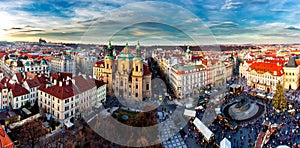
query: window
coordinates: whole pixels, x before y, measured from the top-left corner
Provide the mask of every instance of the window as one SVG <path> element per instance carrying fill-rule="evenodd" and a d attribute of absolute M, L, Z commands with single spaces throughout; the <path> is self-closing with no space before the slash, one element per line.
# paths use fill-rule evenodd
<path fill-rule="evenodd" d="M 137 92 L 135 96 L 138 97 L 138 93 Z"/>
<path fill-rule="evenodd" d="M 69 102 L 69 99 L 66 99 L 65 102 L 65 104 Z"/>
<path fill-rule="evenodd" d="M 69 106 L 66 106 L 65 109 L 65 111 L 68 111 L 69 110 Z"/>
<path fill-rule="evenodd" d="M 65 119 L 67 119 L 69 117 L 69 113 L 66 113 L 65 115 Z"/>
<path fill-rule="evenodd" d="M 151 89 L 149 88 L 149 84 L 146 84 L 146 90 L 147 90 Z"/>
<path fill-rule="evenodd" d="M 136 89 L 138 89 L 138 85 L 136 85 Z"/>
<path fill-rule="evenodd" d="M 138 66 L 136 66 L 136 71 L 138 71 Z"/>
<path fill-rule="evenodd" d="M 59 98 L 57 102 L 58 103 L 60 103 Z"/>

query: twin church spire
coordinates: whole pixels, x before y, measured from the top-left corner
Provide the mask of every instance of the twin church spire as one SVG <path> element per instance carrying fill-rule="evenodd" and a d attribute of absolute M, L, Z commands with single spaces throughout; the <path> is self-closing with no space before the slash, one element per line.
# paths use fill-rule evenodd
<path fill-rule="evenodd" d="M 113 49 L 111 43 L 111 42 L 110 40 L 107 46 L 106 55 L 107 56 L 116 56 L 116 49 Z M 138 40 L 136 47 L 136 57 L 139 58 L 141 57 L 141 54 L 140 43 Z M 129 46 L 127 41 L 124 49 L 124 53 L 127 54 L 129 53 Z"/>

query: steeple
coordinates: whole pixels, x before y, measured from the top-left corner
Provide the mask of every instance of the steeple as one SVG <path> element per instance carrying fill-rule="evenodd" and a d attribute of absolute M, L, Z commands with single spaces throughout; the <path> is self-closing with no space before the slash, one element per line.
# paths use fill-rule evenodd
<path fill-rule="evenodd" d="M 127 41 L 124 49 L 124 53 L 128 54 L 127 53 L 129 52 L 129 48 L 128 41 Z"/>
<path fill-rule="evenodd" d="M 112 49 L 111 42 L 110 39 L 106 50 L 106 56 L 112 56 Z"/>
<path fill-rule="evenodd" d="M 190 46 L 188 44 L 186 52 L 189 54 L 191 53 Z"/>
<path fill-rule="evenodd" d="M 136 57 L 139 58 L 141 57 L 141 53 L 139 40 L 136 47 Z"/>

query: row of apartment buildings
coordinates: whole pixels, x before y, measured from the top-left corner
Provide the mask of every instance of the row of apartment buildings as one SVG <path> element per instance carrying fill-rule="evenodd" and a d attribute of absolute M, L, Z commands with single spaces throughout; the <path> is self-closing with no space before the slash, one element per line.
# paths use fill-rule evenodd
<path fill-rule="evenodd" d="M 214 52 L 191 51 L 188 45 L 185 53 L 178 49 L 170 50 L 156 49 L 152 54 L 153 59 L 158 62 L 162 72 L 166 77 L 171 86 L 174 90 L 177 97 L 182 98 L 186 97 L 190 95 L 195 91 L 207 86 L 214 87 L 226 87 L 227 80 L 231 79 L 233 74 L 233 57 L 225 55 L 221 53 L 217 53 L 211 54 Z"/>
<path fill-rule="evenodd" d="M 77 113 L 84 113 L 92 109 L 92 107 L 106 100 L 106 85 L 104 82 L 96 80 L 90 77 L 85 75 L 81 75 L 72 77 L 72 73 L 59 73 L 53 74 L 49 77 L 45 75 L 41 74 L 36 74 L 28 72 L 24 72 L 20 73 L 16 73 L 11 79 L 7 77 L 3 77 L 3 73 L 0 74 L 2 78 L 0 85 L 1 92 L 0 93 L 0 109 L 17 109 L 23 106 L 28 102 L 32 103 L 38 103 L 41 109 L 45 109 L 49 113 L 61 121 L 67 121 Z"/>
<path fill-rule="evenodd" d="M 267 92 L 275 92 L 276 88 L 276 85 L 279 83 L 283 85 L 286 90 L 296 90 L 299 88 L 300 70 L 300 61 L 297 57 L 291 56 L 290 56 L 287 61 L 286 58 L 285 58 L 274 60 L 246 60 L 242 62 L 239 68 L 240 77 L 241 76 L 247 79 L 247 84 L 249 88 L 251 88 Z"/>

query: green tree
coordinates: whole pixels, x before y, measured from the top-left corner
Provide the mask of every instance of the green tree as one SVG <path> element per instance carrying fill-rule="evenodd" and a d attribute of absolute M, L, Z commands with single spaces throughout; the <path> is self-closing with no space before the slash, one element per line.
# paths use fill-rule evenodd
<path fill-rule="evenodd" d="M 274 97 L 272 101 L 272 104 L 275 109 L 281 110 L 281 111 L 286 109 L 287 107 L 286 95 L 285 97 L 283 86 L 279 83 L 277 83 L 276 90 Z"/>

